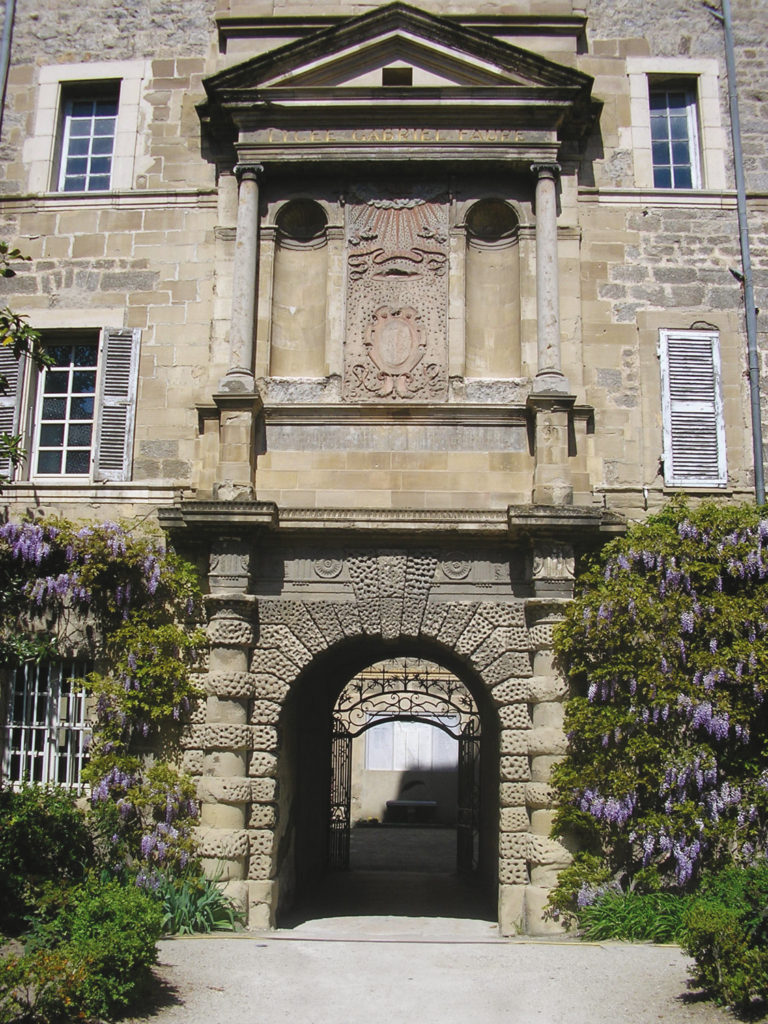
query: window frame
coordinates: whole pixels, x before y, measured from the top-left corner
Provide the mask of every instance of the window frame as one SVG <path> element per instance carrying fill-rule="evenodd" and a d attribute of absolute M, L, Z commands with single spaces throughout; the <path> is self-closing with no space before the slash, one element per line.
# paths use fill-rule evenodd
<path fill-rule="evenodd" d="M 659 353 L 661 380 L 662 429 L 662 456 L 665 485 L 669 487 L 720 489 L 728 486 L 727 459 L 720 351 L 720 336 L 718 330 L 671 329 L 661 328 L 659 332 Z M 693 464 L 697 461 L 703 468 L 707 456 L 695 451 L 696 445 L 709 433 L 709 472 L 696 472 Z M 676 377 L 687 389 L 698 374 L 699 379 L 698 394 L 675 395 Z M 710 430 L 702 429 L 703 422 L 709 416 L 711 423 Z M 681 466 L 681 461 L 690 463 L 688 470 Z M 687 354 L 683 353 L 687 345 L 692 350 Z M 692 452 L 689 456 L 686 447 Z"/>
<path fill-rule="evenodd" d="M 117 130 L 119 124 L 121 83 L 119 79 L 84 83 L 68 83 L 61 88 L 59 104 L 59 120 L 55 156 L 53 164 L 53 174 L 52 187 L 54 191 L 67 194 L 102 193 L 112 190 L 116 154 Z M 105 187 L 91 188 L 88 183 L 92 176 L 90 172 L 91 145 L 87 155 L 89 169 L 86 173 L 86 187 L 82 189 L 66 189 L 67 159 L 75 154 L 68 153 L 68 145 L 72 138 L 70 132 L 72 120 L 75 116 L 72 111 L 74 104 L 85 102 L 95 103 L 114 100 L 116 106 L 112 136 L 112 145 L 109 155 L 110 166 L 109 173 L 109 182 Z M 98 137 L 94 132 L 82 138 L 88 138 L 92 142 Z"/>
<path fill-rule="evenodd" d="M 58 191 L 60 160 L 62 99 L 74 94 L 93 95 L 106 85 L 114 89 L 114 83 L 119 83 L 119 99 L 110 185 L 110 191 L 124 191 L 136 187 L 134 176 L 146 153 L 147 140 L 141 130 L 143 97 L 146 84 L 151 77 L 151 62 L 147 60 L 98 61 L 75 64 L 48 65 L 39 70 L 34 127 L 32 133 L 23 143 L 22 158 L 27 168 L 29 191 L 35 193 L 80 196 L 89 194 L 77 192 L 67 193 Z M 104 195 L 96 191 L 93 195 Z"/>
<path fill-rule="evenodd" d="M 670 57 L 666 58 L 628 57 L 626 61 L 630 107 L 630 133 L 635 187 L 646 191 L 655 191 L 657 200 L 664 196 L 664 202 L 675 203 L 697 191 L 722 191 L 728 187 L 726 172 L 727 137 L 721 121 L 720 88 L 720 62 L 715 58 Z M 650 115 L 649 82 L 672 82 L 687 82 L 694 90 L 696 95 L 699 143 L 700 184 L 697 190 L 679 190 L 672 188 L 654 188 Z"/>
<path fill-rule="evenodd" d="M 88 743 L 91 732 L 91 698 L 84 686 L 73 688 L 74 680 L 85 678 L 92 666 L 86 659 L 65 659 L 60 661 L 27 662 L 11 673 L 6 712 L 3 727 L 2 772 L 3 781 L 15 787 L 30 782 L 41 785 L 56 785 L 79 792 L 83 791 L 82 770 L 87 760 Z M 18 716 L 19 701 L 23 712 Z"/>
<path fill-rule="evenodd" d="M 672 191 L 699 189 L 703 188 L 697 81 L 683 76 L 674 76 L 667 79 L 649 75 L 648 80 L 649 108 L 649 118 L 651 129 L 651 158 L 654 188 Z M 681 93 L 684 97 L 684 106 L 687 129 L 686 140 L 690 159 L 688 163 L 676 162 L 674 158 L 673 147 L 675 141 L 670 123 L 672 117 L 670 97 L 671 93 Z M 654 154 L 654 146 L 662 140 L 654 139 L 654 126 L 655 112 L 653 97 L 663 94 L 665 98 L 664 109 L 666 113 L 667 134 L 665 140 L 670 163 L 657 164 Z M 691 185 L 677 184 L 676 175 L 682 172 L 683 167 L 690 168 Z M 657 180 L 657 171 L 669 167 L 670 185 L 659 184 Z"/>
<path fill-rule="evenodd" d="M 86 484 L 93 482 L 125 482 L 131 479 L 133 456 L 141 335 L 139 328 L 82 328 L 45 330 L 43 337 L 44 344 L 73 344 L 79 339 L 89 342 L 98 341 L 98 347 L 92 436 L 88 471 L 83 473 L 46 473 L 37 471 L 40 425 L 37 414 L 47 371 L 37 372 L 35 368 L 18 363 L 9 349 L 0 346 L 0 370 L 9 378 L 9 389 L 0 399 L 0 431 L 21 435 L 29 458 L 13 473 L 7 460 L 0 462 L 0 472 L 13 481 L 29 480 L 33 482 Z"/>

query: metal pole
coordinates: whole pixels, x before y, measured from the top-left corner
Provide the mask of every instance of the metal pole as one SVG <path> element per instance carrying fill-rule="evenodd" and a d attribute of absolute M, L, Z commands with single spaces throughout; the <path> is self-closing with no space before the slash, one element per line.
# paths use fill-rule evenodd
<path fill-rule="evenodd" d="M 15 12 L 15 0 L 5 0 L 5 7 L 2 37 L 0 44 L 0 137 L 2 134 L 2 127 L 10 59 L 11 42 Z"/>
<path fill-rule="evenodd" d="M 757 348 L 757 323 L 750 253 L 745 184 L 738 103 L 738 99 L 730 0 L 721 0 L 724 32 L 731 128 L 732 135 L 743 280 L 743 291 L 748 344 L 748 357 L 756 502 L 759 506 L 765 504 L 765 494 L 758 355 Z"/>

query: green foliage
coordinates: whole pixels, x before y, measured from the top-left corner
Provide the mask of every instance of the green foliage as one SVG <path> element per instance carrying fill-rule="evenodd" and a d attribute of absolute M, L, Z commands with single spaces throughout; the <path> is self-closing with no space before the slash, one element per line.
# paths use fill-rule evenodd
<path fill-rule="evenodd" d="M 0 931 L 16 935 L 24 928 L 25 920 L 42 898 L 47 883 L 71 883 L 82 880 L 86 867 L 93 863 L 93 848 L 83 812 L 76 807 L 71 796 L 59 788 L 53 787 L 26 786 L 17 791 L 0 787 Z"/>
<path fill-rule="evenodd" d="M 43 345 L 40 333 L 31 328 L 24 315 L 16 314 L 6 307 L 1 307 L 0 312 L 0 345 L 12 347 L 15 359 L 30 358 L 38 370 L 52 363 L 52 358 Z M 14 467 L 20 464 L 27 455 L 21 445 L 22 437 L 0 432 L 0 459 L 9 461 Z M 15 262 L 28 262 L 30 258 L 25 256 L 17 249 L 11 249 L 7 242 L 0 241 L 0 277 L 9 278 L 15 276 L 16 272 L 11 264 Z M 0 394 L 7 390 L 8 380 L 0 373 Z M 7 482 L 7 478 L 0 476 L 0 484 Z"/>
<path fill-rule="evenodd" d="M 625 892 L 609 888 L 598 894 L 592 904 L 582 908 L 577 915 L 584 939 L 595 941 L 614 939 L 629 941 L 649 941 L 657 943 L 670 943 L 678 941 L 683 931 L 683 921 L 692 897 L 677 893 L 667 892 L 644 893 L 635 891 Z"/>
<path fill-rule="evenodd" d="M 242 915 L 224 892 L 219 882 L 205 877 L 198 871 L 189 869 L 178 876 L 166 871 L 157 873 L 152 885 L 156 897 L 161 901 L 163 909 L 163 931 L 170 934 L 185 934 L 216 931 L 234 931 L 242 919 Z"/>
<path fill-rule="evenodd" d="M 156 958 L 156 942 L 162 931 L 162 913 L 157 903 L 136 888 L 123 886 L 117 882 L 106 883 L 92 881 L 72 891 L 69 902 L 55 919 L 37 932 L 28 952 L 23 957 L 5 960 L 0 989 L 0 1022 L 33 1021 L 46 1024 L 64 1021 L 110 1017 L 124 1013 L 147 988 Z"/>
<path fill-rule="evenodd" d="M 743 1007 L 754 997 L 768 998 L 768 865 L 763 864 L 743 869 L 734 867 L 703 877 L 700 888 L 685 917 L 682 945 L 684 951 L 695 959 L 694 983 L 708 991 L 717 1002 Z"/>
<path fill-rule="evenodd" d="M 679 501 L 608 546 L 582 579 L 580 591 L 556 634 L 556 655 L 575 692 L 566 709 L 569 753 L 553 774 L 560 801 L 555 832 L 575 839 L 621 887 L 692 889 L 701 870 L 735 861 L 746 864 L 765 851 L 768 816 L 768 763 L 766 695 L 768 686 L 768 558 L 764 553 L 768 524 L 757 508 L 705 504 L 694 510 Z M 577 889 L 560 887 L 553 901 L 557 908 L 575 910 L 589 902 L 594 880 Z"/>

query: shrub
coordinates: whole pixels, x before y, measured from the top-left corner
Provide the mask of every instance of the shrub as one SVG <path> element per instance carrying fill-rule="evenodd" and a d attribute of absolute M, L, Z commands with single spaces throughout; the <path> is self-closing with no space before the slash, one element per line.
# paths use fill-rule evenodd
<path fill-rule="evenodd" d="M 93 850 L 84 815 L 76 806 L 73 797 L 59 788 L 28 785 L 17 791 L 10 788 L 0 788 L 0 931 L 18 935 L 25 923 L 24 918 L 32 912 L 48 883 L 59 885 L 83 880 L 85 869 L 93 862 Z"/>
<path fill-rule="evenodd" d="M 692 511 L 680 500 L 608 546 L 581 579 L 580 591 L 555 636 L 556 655 L 573 688 L 566 712 L 569 753 L 552 773 L 560 801 L 554 831 L 574 838 L 623 889 L 648 888 L 694 889 L 700 871 L 736 863 L 748 864 L 765 852 L 768 820 L 768 750 L 764 742 L 768 720 L 768 522 L 756 508 L 704 504 Z"/>
<path fill-rule="evenodd" d="M 156 942 L 161 933 L 162 913 L 156 902 L 135 887 L 123 886 L 115 881 L 103 883 L 92 880 L 71 892 L 71 900 L 56 918 L 38 927 L 32 936 L 27 954 L 20 958 L 7 960 L 0 994 L 5 1022 L 33 1020 L 42 1024 L 68 1020 L 113 1017 L 126 1011 L 147 988 L 156 958 Z"/>
<path fill-rule="evenodd" d="M 765 998 L 768 994 L 768 864 L 742 869 L 734 867 L 705 877 L 686 914 L 681 944 L 685 952 L 695 959 L 694 983 L 708 991 L 717 1002 L 742 1007 L 754 996 Z"/>

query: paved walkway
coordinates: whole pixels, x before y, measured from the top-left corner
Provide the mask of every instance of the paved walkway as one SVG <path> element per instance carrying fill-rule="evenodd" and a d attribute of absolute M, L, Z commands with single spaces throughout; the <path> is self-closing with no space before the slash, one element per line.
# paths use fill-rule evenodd
<path fill-rule="evenodd" d="M 157 1004 L 142 1024 L 414 1024 L 693 1024 L 733 1024 L 733 1017 L 710 1004 L 686 999 L 686 963 L 677 948 L 645 945 L 523 942 L 498 939 L 492 926 L 483 921 L 378 917 L 331 919 L 307 923 L 294 930 L 255 935 L 164 940 L 161 944 Z"/>
<path fill-rule="evenodd" d="M 676 947 L 511 940 L 499 938 L 493 909 L 479 888 L 456 876 L 454 830 L 359 830 L 352 832 L 352 872 L 331 874 L 308 901 L 273 933 L 164 940 L 161 944 L 156 996 L 141 1024 L 620 1024 L 733 1024 L 734 1019 L 723 1010 L 686 995 L 687 963 Z"/>

